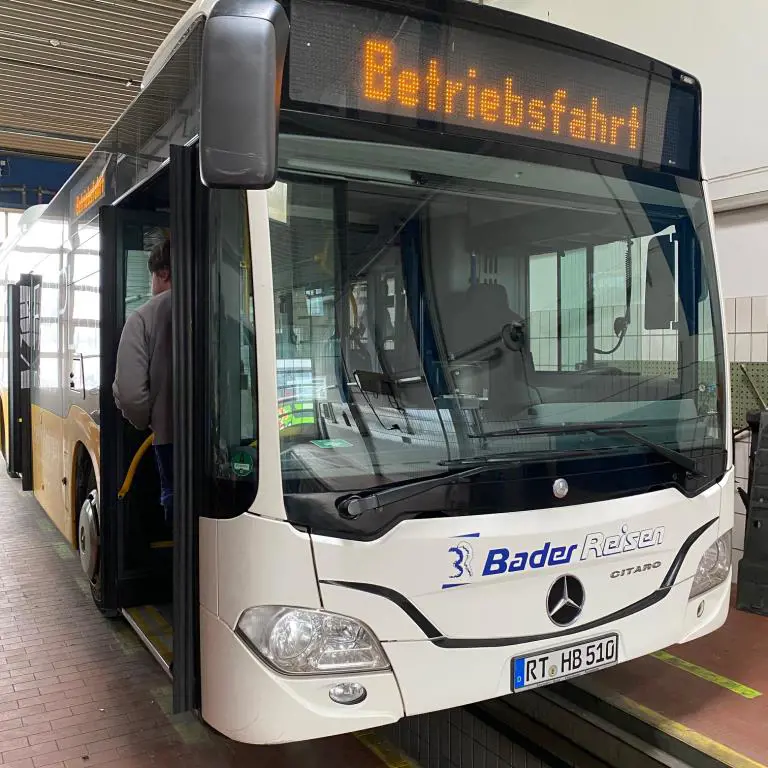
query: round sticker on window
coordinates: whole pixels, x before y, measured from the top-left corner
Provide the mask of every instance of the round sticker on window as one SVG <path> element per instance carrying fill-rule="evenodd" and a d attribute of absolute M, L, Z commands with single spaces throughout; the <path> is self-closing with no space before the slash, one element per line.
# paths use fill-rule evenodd
<path fill-rule="evenodd" d="M 234 474 L 238 477 L 247 477 L 253 473 L 254 469 L 254 464 L 253 457 L 248 453 L 244 451 L 237 451 L 232 456 L 231 464 Z"/>

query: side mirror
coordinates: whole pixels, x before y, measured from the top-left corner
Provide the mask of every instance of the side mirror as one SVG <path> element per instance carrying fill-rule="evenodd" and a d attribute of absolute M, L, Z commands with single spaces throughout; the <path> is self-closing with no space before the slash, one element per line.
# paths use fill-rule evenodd
<path fill-rule="evenodd" d="M 669 329 L 675 320 L 677 296 L 676 283 L 676 269 L 675 246 L 676 241 L 668 237 L 658 237 L 652 239 L 648 246 L 645 287 L 645 303 L 644 326 L 645 330 L 654 330 Z"/>
<path fill-rule="evenodd" d="M 213 188 L 267 189 L 274 184 L 277 170 L 278 124 L 283 74 L 289 35 L 289 24 L 284 9 L 276 0 L 243 3 L 236 0 L 219 0 L 205 25 L 202 47 L 200 108 L 200 171 L 203 184 Z"/>

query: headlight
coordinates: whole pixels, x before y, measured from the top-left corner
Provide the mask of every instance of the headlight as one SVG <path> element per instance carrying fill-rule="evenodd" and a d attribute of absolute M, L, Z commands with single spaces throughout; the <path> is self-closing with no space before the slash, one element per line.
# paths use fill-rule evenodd
<path fill-rule="evenodd" d="M 693 598 L 721 584 L 729 575 L 732 557 L 732 532 L 728 531 L 709 547 L 701 558 L 691 587 L 690 598 Z"/>
<path fill-rule="evenodd" d="M 242 615 L 237 626 L 237 633 L 256 653 L 282 673 L 307 675 L 331 673 L 368 672 L 388 669 L 389 665 L 383 650 L 371 631 L 353 619 L 324 611 L 276 606 L 265 606 L 248 609 Z"/>

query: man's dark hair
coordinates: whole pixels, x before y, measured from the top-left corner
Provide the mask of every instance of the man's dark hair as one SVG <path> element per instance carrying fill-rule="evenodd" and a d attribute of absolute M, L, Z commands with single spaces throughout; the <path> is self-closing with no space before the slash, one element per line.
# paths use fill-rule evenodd
<path fill-rule="evenodd" d="M 152 274 L 156 274 L 163 270 L 167 270 L 170 275 L 171 270 L 170 247 L 170 241 L 167 237 L 162 242 L 158 243 L 153 247 L 148 260 L 148 266 L 149 270 Z"/>

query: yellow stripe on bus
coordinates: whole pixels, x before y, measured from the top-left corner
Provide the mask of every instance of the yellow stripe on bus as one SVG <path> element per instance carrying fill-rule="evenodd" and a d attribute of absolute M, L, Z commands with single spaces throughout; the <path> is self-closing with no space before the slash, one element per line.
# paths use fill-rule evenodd
<path fill-rule="evenodd" d="M 700 666 L 675 656 L 665 651 L 660 651 L 653 654 L 653 657 L 665 663 L 689 673 L 728 690 L 747 699 L 753 699 L 762 695 L 760 692 L 745 685 L 706 669 Z"/>

